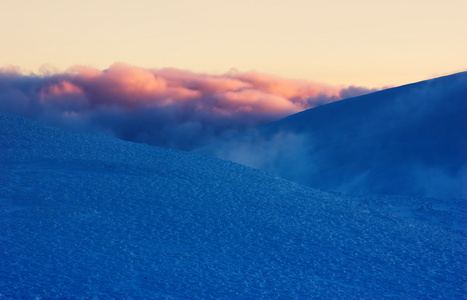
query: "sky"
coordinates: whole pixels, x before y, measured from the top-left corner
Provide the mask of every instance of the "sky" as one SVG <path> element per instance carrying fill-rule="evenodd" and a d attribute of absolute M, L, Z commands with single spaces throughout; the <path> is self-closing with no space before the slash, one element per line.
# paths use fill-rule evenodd
<path fill-rule="evenodd" d="M 232 70 L 243 72 L 253 71 L 276 75 L 284 78 L 316 81 L 334 85 L 353 85 L 371 87 L 395 86 L 467 70 L 467 17 L 467 0 L 426 1 L 412 0 L 377 1 L 319 0 L 244 0 L 230 1 L 208 0 L 137 0 L 133 1 L 113 0 L 72 1 L 68 0 L 5 0 L 0 2 L 0 66 L 15 66 L 26 72 L 43 73 L 63 72 L 78 64 L 102 70 L 120 62 L 143 68 L 175 68 L 205 74 L 224 74 Z"/>

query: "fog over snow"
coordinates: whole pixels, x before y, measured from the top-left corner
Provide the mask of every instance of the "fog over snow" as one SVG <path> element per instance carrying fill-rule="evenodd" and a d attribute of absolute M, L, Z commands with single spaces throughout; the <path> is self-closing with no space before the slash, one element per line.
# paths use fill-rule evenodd
<path fill-rule="evenodd" d="M 350 86 L 344 87 L 327 85 L 322 83 L 297 80 L 290 80 L 256 72 L 240 72 L 233 70 L 221 75 L 200 74 L 178 69 L 146 69 L 132 66 L 122 63 L 115 63 L 106 70 L 101 71 L 90 67 L 79 66 L 62 73 L 46 72 L 42 75 L 24 75 L 16 68 L 5 68 L 0 71 L 0 111 L 18 114 L 64 127 L 102 132 L 126 140 L 179 149 L 189 150 L 206 145 L 220 138 L 229 137 L 240 132 L 315 106 L 349 97 L 367 93 L 373 90 L 362 87 Z"/>
<path fill-rule="evenodd" d="M 329 191 L 365 194 L 369 193 L 419 195 L 439 197 L 456 197 L 467 198 L 467 72 L 385 90 L 317 107 L 249 131 L 234 138 L 225 140 L 200 150 L 202 152 L 264 170 L 276 175 L 307 185 Z"/>
<path fill-rule="evenodd" d="M 105 135 L 73 132 L 51 127 L 14 115 L 0 113 L 0 299 L 258 299 L 389 299 L 462 299 L 467 295 L 465 200 L 412 197 L 361 196 L 355 197 L 323 192 L 293 183 L 235 163 L 185 152 L 122 141 Z"/>

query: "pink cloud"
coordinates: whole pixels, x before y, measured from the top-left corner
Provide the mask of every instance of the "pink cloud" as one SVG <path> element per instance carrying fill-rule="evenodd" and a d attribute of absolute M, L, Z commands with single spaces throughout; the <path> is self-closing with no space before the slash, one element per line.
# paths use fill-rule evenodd
<path fill-rule="evenodd" d="M 69 94 L 82 94 L 83 90 L 79 87 L 69 82 L 69 81 L 64 80 L 55 84 L 47 85 L 42 88 L 40 92 L 41 98 L 44 98 L 48 96 L 61 96 Z"/>
<path fill-rule="evenodd" d="M 240 111 L 272 113 L 283 114 L 291 114 L 301 110 L 290 101 L 280 95 L 267 93 L 253 89 L 244 89 L 246 90 L 234 91 L 229 91 L 222 93 L 218 93 L 214 96 L 219 100 L 219 106 L 227 109 L 232 112 Z"/>
<path fill-rule="evenodd" d="M 169 86 L 176 87 L 186 87 L 192 89 L 198 90 L 205 93 L 232 91 L 250 87 L 252 86 L 248 83 L 235 78 L 230 78 L 224 75 L 218 76 L 193 73 L 189 71 L 181 70 L 171 68 L 171 69 L 154 70 L 155 74 L 164 78 L 169 82 Z"/>
<path fill-rule="evenodd" d="M 0 110 L 21 114 L 64 126 L 100 131 L 113 134 L 120 138 L 158 145 L 184 149 L 191 149 L 201 146 L 218 138 L 227 136 L 321 104 L 339 100 L 342 95 L 353 95 L 362 94 L 370 90 L 359 87 L 337 87 L 319 83 L 297 80 L 291 80 L 256 72 L 230 72 L 220 75 L 201 74 L 172 68 L 160 69 L 146 69 L 116 62 L 104 71 L 84 66 L 76 66 L 63 73 L 39 76 L 33 75 L 21 75 L 17 68 L 0 69 Z"/>
<path fill-rule="evenodd" d="M 240 73 L 236 75 L 239 79 L 249 83 L 257 89 L 269 93 L 279 95 L 291 101 L 296 100 L 304 101 L 309 98 L 321 95 L 331 98 L 338 97 L 340 88 L 320 83 L 310 82 L 298 80 L 293 80 L 283 79 L 272 75 L 255 72 L 249 72 L 247 73 Z"/>

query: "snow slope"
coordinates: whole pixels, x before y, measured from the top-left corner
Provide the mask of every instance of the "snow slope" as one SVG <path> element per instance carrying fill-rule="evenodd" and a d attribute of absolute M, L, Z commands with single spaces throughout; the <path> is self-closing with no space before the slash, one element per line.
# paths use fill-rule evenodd
<path fill-rule="evenodd" d="M 325 190 L 352 193 L 402 194 L 441 197 L 467 197 L 467 72 L 448 76 L 386 90 L 317 107 L 288 117 L 242 134 L 234 138 L 206 147 L 199 152 L 242 163 L 300 183 Z"/>
<path fill-rule="evenodd" d="M 432 298 L 455 299 L 466 298 L 466 232 L 463 226 L 466 214 L 464 202 L 420 198 L 384 197 L 367 196 L 358 198 L 322 192 L 290 182 L 238 164 L 184 152 L 121 141 L 107 136 L 61 130 L 16 116 L 0 113 L 0 299 L 91 299 L 147 299 L 162 298 L 173 299 L 318 298 L 337 299 Z"/>

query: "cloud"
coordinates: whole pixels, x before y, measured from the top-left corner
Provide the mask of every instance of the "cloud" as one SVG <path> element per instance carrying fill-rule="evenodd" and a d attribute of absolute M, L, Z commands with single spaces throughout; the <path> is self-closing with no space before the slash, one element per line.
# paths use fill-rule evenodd
<path fill-rule="evenodd" d="M 349 98 L 355 97 L 372 92 L 375 92 L 379 90 L 377 89 L 369 89 L 364 87 L 354 86 L 350 86 L 340 90 L 339 94 L 340 98 L 344 99 Z"/>
<path fill-rule="evenodd" d="M 146 69 L 115 62 L 106 71 L 84 66 L 76 66 L 65 72 L 46 72 L 40 76 L 33 74 L 22 74 L 18 68 L 10 67 L 0 69 L 0 110 L 25 116 L 65 127 L 103 132 L 127 140 L 187 150 L 203 146 L 219 138 L 225 138 L 237 133 L 312 107 L 341 99 L 349 95 L 354 96 L 373 91 L 362 87 L 338 87 L 314 82 L 286 79 L 256 72 L 245 72 L 231 71 L 221 75 L 200 74 L 172 68 L 160 69 Z"/>

